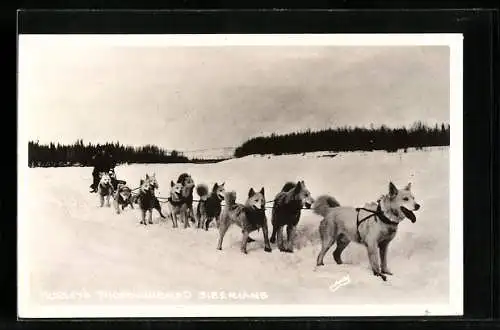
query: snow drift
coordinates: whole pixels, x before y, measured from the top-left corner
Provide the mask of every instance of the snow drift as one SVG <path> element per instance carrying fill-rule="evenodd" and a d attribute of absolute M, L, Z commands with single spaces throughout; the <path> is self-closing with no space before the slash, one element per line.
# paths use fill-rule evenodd
<path fill-rule="evenodd" d="M 248 256 L 239 252 L 241 230 L 232 225 L 225 238 L 222 251 L 216 251 L 218 232 L 213 226 L 208 232 L 193 228 L 172 228 L 172 221 L 160 222 L 158 213 L 153 214 L 155 225 L 145 226 L 139 224 L 139 210 L 128 208 L 118 216 L 112 208 L 98 208 L 98 196 L 88 193 L 91 176 L 91 168 L 37 168 L 28 170 L 24 183 L 30 187 L 22 202 L 25 208 L 24 232 L 20 233 L 27 259 L 30 300 L 38 304 L 59 303 L 81 303 L 112 304 L 118 301 L 97 294 L 104 290 L 125 292 L 181 292 L 181 297 L 173 295 L 159 299 L 133 298 L 144 303 L 158 304 L 199 303 L 223 304 L 234 303 L 229 294 L 260 294 L 259 301 L 244 298 L 237 303 L 282 304 L 374 304 L 447 303 L 449 291 L 449 148 L 435 148 L 427 151 L 410 151 L 406 153 L 366 152 L 339 153 L 336 157 L 322 157 L 318 154 L 274 156 L 252 156 L 224 161 L 216 164 L 126 165 L 116 167 L 117 178 L 125 180 L 131 188 L 137 187 L 140 179 L 146 173 L 155 173 L 160 185 L 158 195 L 167 196 L 170 180 L 176 180 L 180 173 L 189 172 L 197 183 L 213 184 L 225 182 L 226 189 L 236 191 L 238 201 L 243 202 L 250 188 L 265 188 L 266 198 L 272 200 L 285 181 L 304 180 L 312 195 L 331 194 L 343 205 L 359 206 L 387 192 L 389 180 L 401 187 L 411 181 L 416 201 L 421 205 L 415 225 L 406 220 L 400 224 L 398 233 L 389 248 L 388 261 L 393 274 L 386 283 L 371 274 L 365 247 L 352 242 L 343 254 L 344 265 L 335 264 L 330 251 L 325 258 L 325 267 L 315 267 L 315 261 L 320 248 L 318 225 L 321 218 L 308 210 L 303 210 L 293 254 L 281 253 L 274 244 L 272 253 L 263 252 L 262 231 L 250 234 L 257 241 L 248 245 Z M 58 299 L 57 292 L 82 292 L 86 294 L 70 300 Z M 349 275 L 349 283 L 333 291 L 331 285 Z M 182 292 L 193 293 L 190 297 L 182 297 Z M 119 304 L 126 304 L 130 300 L 120 299 Z M 270 208 L 267 212 L 271 231 Z"/>

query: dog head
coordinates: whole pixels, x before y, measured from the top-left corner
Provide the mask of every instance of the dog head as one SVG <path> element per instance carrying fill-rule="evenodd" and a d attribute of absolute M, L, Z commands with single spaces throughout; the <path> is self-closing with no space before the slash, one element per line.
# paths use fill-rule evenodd
<path fill-rule="evenodd" d="M 186 173 L 182 173 L 178 178 L 177 183 L 179 183 L 184 186 L 193 187 L 194 187 L 195 184 L 194 181 L 190 175 Z"/>
<path fill-rule="evenodd" d="M 183 187 L 181 183 L 174 183 L 172 180 L 171 182 L 170 197 L 172 201 L 177 202 L 175 201 L 180 201 L 182 198 L 182 191 Z"/>
<path fill-rule="evenodd" d="M 111 181 L 111 178 L 108 173 L 103 172 L 99 174 L 100 176 L 100 184 L 103 185 L 110 185 Z"/>
<path fill-rule="evenodd" d="M 309 191 L 306 187 L 304 181 L 300 181 L 296 184 L 294 189 L 294 193 L 297 199 L 301 201 L 302 205 L 309 209 L 314 202 L 314 200 Z"/>
<path fill-rule="evenodd" d="M 225 186 L 224 188 L 225 183 L 223 183 L 220 185 L 219 185 L 216 183 L 215 183 L 212 190 L 212 193 L 215 193 L 219 199 L 220 200 L 224 200 L 225 194 Z"/>
<path fill-rule="evenodd" d="M 116 179 L 116 174 L 114 170 L 112 169 L 110 169 L 108 173 L 110 177 L 110 178 L 115 179 Z"/>
<path fill-rule="evenodd" d="M 253 188 L 250 188 L 249 193 L 248 192 L 247 206 L 249 206 L 253 209 L 264 210 L 266 201 L 265 200 L 264 188 L 262 187 L 260 191 L 259 192 L 255 192 Z"/>
<path fill-rule="evenodd" d="M 416 201 L 411 191 L 411 182 L 404 188 L 400 190 L 391 182 L 389 184 L 389 192 L 388 197 L 390 208 L 398 214 L 400 214 L 400 212 L 413 223 L 416 222 L 416 217 L 413 211 L 419 210 L 420 206 Z"/>
<path fill-rule="evenodd" d="M 159 186 L 155 176 L 155 174 L 154 174 L 150 176 L 147 173 L 144 180 L 142 178 L 140 182 L 141 190 L 146 191 L 154 191 L 154 190 L 159 188 Z"/>

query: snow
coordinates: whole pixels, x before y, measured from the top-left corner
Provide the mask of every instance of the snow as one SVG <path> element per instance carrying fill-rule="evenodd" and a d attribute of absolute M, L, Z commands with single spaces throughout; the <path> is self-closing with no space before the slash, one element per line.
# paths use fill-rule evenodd
<path fill-rule="evenodd" d="M 265 187 L 266 198 L 271 201 L 286 181 L 304 180 L 312 195 L 331 194 L 343 205 L 359 206 L 374 200 L 387 191 L 390 179 L 400 188 L 410 182 L 417 201 L 421 205 L 415 225 L 406 220 L 399 225 L 398 233 L 388 249 L 389 268 L 395 273 L 385 282 L 371 274 L 365 247 L 352 242 L 343 253 L 344 265 L 337 265 L 332 258 L 333 249 L 325 256 L 325 266 L 316 268 L 315 263 L 320 247 L 318 228 L 321 218 L 308 210 L 303 210 L 293 254 L 281 253 L 274 244 L 272 253 L 264 252 L 261 231 L 250 234 L 257 241 L 248 245 L 248 255 L 242 255 L 239 249 L 241 230 L 233 225 L 225 236 L 222 252 L 215 249 L 219 232 L 213 227 L 207 232 L 193 228 L 172 228 L 171 221 L 161 222 L 155 210 L 153 217 L 155 224 L 148 226 L 139 225 L 140 210 L 128 208 L 118 216 L 112 208 L 99 208 L 97 194 L 90 194 L 91 168 L 76 167 L 27 169 L 23 181 L 27 188 L 23 198 L 23 217 L 20 221 L 20 242 L 23 246 L 22 264 L 30 303 L 39 306 L 51 304 L 164 304 L 339 304 L 445 304 L 449 302 L 449 241 L 449 148 L 432 148 L 425 151 L 410 150 L 406 153 L 366 152 L 338 153 L 334 158 L 322 157 L 318 154 L 271 156 L 251 156 L 210 164 L 138 164 L 117 166 L 117 177 L 126 181 L 134 189 L 145 173 L 155 173 L 160 185 L 157 195 L 166 197 L 171 179 L 175 181 L 180 173 L 187 172 L 199 183 L 211 184 L 225 182 L 226 189 L 236 191 L 238 201 L 243 203 L 249 189 Z M 160 299 L 140 298 L 146 292 L 161 292 L 167 296 Z M 247 292 L 259 298 L 235 299 L 234 294 L 243 295 Z M 341 281 L 346 275 L 349 281 L 346 285 L 333 288 L 336 281 Z M 109 296 L 111 291 L 121 293 L 121 299 Z M 270 208 L 267 213 L 271 231 Z M 124 297 L 125 293 L 132 294 L 133 298 Z"/>

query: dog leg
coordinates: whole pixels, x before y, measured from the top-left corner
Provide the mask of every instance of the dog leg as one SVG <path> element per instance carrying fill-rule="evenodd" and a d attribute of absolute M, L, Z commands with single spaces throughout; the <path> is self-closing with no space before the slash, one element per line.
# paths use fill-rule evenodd
<path fill-rule="evenodd" d="M 293 243 L 295 235 L 295 226 L 291 225 L 287 225 L 286 232 L 287 230 L 287 240 L 286 245 L 285 252 L 293 253 Z"/>
<path fill-rule="evenodd" d="M 99 193 L 100 203 L 100 207 L 103 207 L 104 205 L 104 196 L 100 194 Z"/>
<path fill-rule="evenodd" d="M 163 219 L 167 218 L 163 215 L 161 208 L 161 206 L 158 199 L 156 198 L 155 197 L 154 207 L 158 212 Z"/>
<path fill-rule="evenodd" d="M 324 265 L 324 257 L 327 252 L 334 243 L 335 242 L 335 238 L 333 237 L 328 237 L 326 241 L 324 240 L 322 240 L 322 246 L 321 250 L 318 255 L 317 260 L 317 266 L 321 266 Z"/>
<path fill-rule="evenodd" d="M 265 222 L 262 227 L 263 234 L 265 246 L 264 249 L 265 252 L 271 252 L 272 250 L 270 244 L 268 233 L 267 221 L 265 218 Z M 250 237 L 247 238 L 250 239 Z"/>
<path fill-rule="evenodd" d="M 373 273 L 375 276 L 379 276 L 383 279 L 382 280 L 386 281 L 386 275 L 385 275 L 380 271 L 379 260 L 379 256 L 377 244 L 371 243 L 367 243 L 367 246 L 368 256 Z"/>
<path fill-rule="evenodd" d="M 129 200 L 129 204 L 131 208 L 131 209 L 135 209 L 134 208 L 132 200 Z"/>
<path fill-rule="evenodd" d="M 336 248 L 334 252 L 333 253 L 333 257 L 337 264 L 341 264 L 343 263 L 341 257 L 341 255 L 344 249 L 349 245 L 350 241 L 346 236 L 341 234 L 342 235 L 339 235 L 336 241 Z"/>
<path fill-rule="evenodd" d="M 329 228 L 327 223 L 326 220 L 322 220 L 320 224 L 319 229 L 322 247 L 318 255 L 317 260 L 317 266 L 319 266 L 324 265 L 324 264 L 323 260 L 325 255 L 332 245 L 335 243 L 336 233 L 337 232 L 336 227 L 333 227 Z"/>
<path fill-rule="evenodd" d="M 204 224 L 204 228 L 207 232 L 209 227 L 213 219 L 213 217 L 207 217 Z"/>
<path fill-rule="evenodd" d="M 284 244 L 283 232 L 283 228 L 284 227 L 280 226 L 276 228 L 276 232 L 277 244 L 280 251 L 284 252 L 285 249 Z"/>
<path fill-rule="evenodd" d="M 223 239 L 229 227 L 229 219 L 225 219 L 221 218 L 220 222 L 219 231 L 219 236 L 217 248 L 218 250 L 222 250 L 222 245 Z"/>
<path fill-rule="evenodd" d="M 106 206 L 108 207 L 112 206 L 110 204 L 110 196 L 109 193 L 106 197 Z"/>
<path fill-rule="evenodd" d="M 141 219 L 140 224 L 142 224 L 146 225 L 145 216 L 146 210 L 142 209 L 141 210 Z"/>
<path fill-rule="evenodd" d="M 184 228 L 186 228 L 190 227 L 188 214 L 187 213 L 188 211 L 186 210 L 181 213 L 181 217 L 184 224 Z"/>
<path fill-rule="evenodd" d="M 276 226 L 273 225 L 272 236 L 271 234 L 270 242 L 274 244 L 276 241 L 276 234 L 277 236 Z"/>
<path fill-rule="evenodd" d="M 380 243 L 379 244 L 379 248 L 381 263 L 381 271 L 383 274 L 392 275 L 394 274 L 388 269 L 387 262 L 387 253 L 389 242 L 382 242 Z"/>
<path fill-rule="evenodd" d="M 148 222 L 149 224 L 153 224 L 152 217 L 153 210 L 151 208 L 148 212 Z"/>
<path fill-rule="evenodd" d="M 117 215 L 118 214 L 120 214 L 120 207 L 118 201 L 118 196 L 115 196 L 113 203 L 115 207 Z"/>
<path fill-rule="evenodd" d="M 243 230 L 243 235 L 241 243 L 241 247 L 240 249 L 242 253 L 247 254 L 247 247 L 249 232 L 247 230 Z"/>
<path fill-rule="evenodd" d="M 172 225 L 173 223 L 173 228 L 177 228 L 177 215 L 173 213 L 171 215 Z"/>

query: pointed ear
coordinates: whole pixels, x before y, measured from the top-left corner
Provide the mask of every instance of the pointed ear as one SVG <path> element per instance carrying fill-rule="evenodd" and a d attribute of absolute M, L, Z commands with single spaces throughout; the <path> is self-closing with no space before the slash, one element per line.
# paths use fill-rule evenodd
<path fill-rule="evenodd" d="M 145 177 L 147 179 L 149 179 L 149 175 L 147 173 Z"/>
<path fill-rule="evenodd" d="M 251 196 L 255 195 L 255 192 L 253 188 L 250 188 L 249 192 L 248 193 L 248 197 L 253 197 Z"/>
<path fill-rule="evenodd" d="M 260 192 L 263 196 L 265 194 L 264 191 L 264 187 L 262 187 L 260 191 Z"/>
<path fill-rule="evenodd" d="M 295 187 L 295 192 L 299 192 L 301 190 L 302 186 L 302 185 L 301 181 L 298 181 Z"/>
<path fill-rule="evenodd" d="M 140 184 L 141 186 L 144 182 L 144 180 L 142 179 L 140 179 Z"/>
<path fill-rule="evenodd" d="M 220 185 L 223 186 L 225 185 L 225 182 L 224 182 Z"/>
<path fill-rule="evenodd" d="M 397 195 L 398 191 L 397 187 L 391 182 L 389 184 L 389 195 L 392 197 Z"/>
<path fill-rule="evenodd" d="M 215 190 L 219 187 L 217 183 L 215 183 L 212 190 Z"/>
<path fill-rule="evenodd" d="M 173 181 L 171 179 L 171 183 L 170 184 L 172 188 L 174 185 L 175 185 Z"/>
<path fill-rule="evenodd" d="M 409 182 L 407 186 L 406 185 L 405 190 L 410 191 L 411 189 L 411 182 Z"/>

